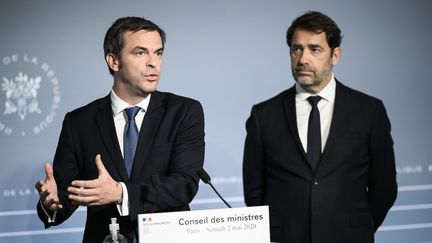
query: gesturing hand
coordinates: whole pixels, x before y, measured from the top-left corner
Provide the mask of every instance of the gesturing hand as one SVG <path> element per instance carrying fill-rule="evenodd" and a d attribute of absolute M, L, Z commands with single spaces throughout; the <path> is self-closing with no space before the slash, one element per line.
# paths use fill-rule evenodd
<path fill-rule="evenodd" d="M 71 186 L 67 189 L 70 194 L 69 197 L 73 204 L 86 206 L 90 206 L 103 205 L 111 203 L 120 201 L 122 197 L 122 188 L 120 184 L 114 180 L 112 178 L 104 166 L 100 155 L 98 154 L 95 159 L 96 166 L 98 170 L 99 175 L 97 179 L 91 180 L 78 180 L 72 181 Z"/>
<path fill-rule="evenodd" d="M 54 177 L 53 172 L 52 166 L 48 163 L 45 163 L 44 168 L 46 176 L 45 180 L 44 181 L 40 180 L 36 182 L 35 187 L 39 193 L 39 196 L 42 203 L 45 208 L 51 211 L 54 211 L 63 207 L 60 203 L 58 195 L 57 185 Z"/>

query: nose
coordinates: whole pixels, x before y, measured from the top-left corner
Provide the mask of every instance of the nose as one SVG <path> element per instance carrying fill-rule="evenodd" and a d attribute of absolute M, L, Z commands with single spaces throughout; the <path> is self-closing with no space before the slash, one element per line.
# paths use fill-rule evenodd
<path fill-rule="evenodd" d="M 149 58 L 147 62 L 146 66 L 150 68 L 155 68 L 157 66 L 158 58 L 156 55 L 152 54 L 153 55 L 149 55 Z"/>
<path fill-rule="evenodd" d="M 307 51 L 303 51 L 303 53 L 302 51 L 299 57 L 299 63 L 302 64 L 308 64 L 309 62 L 309 55 L 310 55 Z"/>

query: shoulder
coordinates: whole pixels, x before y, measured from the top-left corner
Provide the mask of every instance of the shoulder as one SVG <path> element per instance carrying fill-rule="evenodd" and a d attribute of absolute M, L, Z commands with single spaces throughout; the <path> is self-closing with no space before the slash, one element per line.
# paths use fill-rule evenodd
<path fill-rule="evenodd" d="M 79 119 L 92 118 L 94 114 L 100 110 L 106 110 L 111 111 L 111 103 L 109 95 L 106 96 L 98 99 L 97 99 L 83 106 L 77 108 L 71 111 L 66 114 L 67 117 L 75 119 Z"/>
<path fill-rule="evenodd" d="M 363 92 L 349 87 L 345 85 L 338 81 L 337 83 L 336 90 L 336 99 L 340 98 L 341 99 L 345 102 L 349 104 L 354 104 L 357 106 L 376 106 L 383 103 L 380 99 L 370 95 Z"/>
<path fill-rule="evenodd" d="M 275 108 L 278 108 L 283 105 L 284 102 L 294 101 L 295 95 L 295 88 L 291 88 L 286 90 L 268 99 L 253 105 L 253 109 L 256 110 L 271 110 Z"/>
<path fill-rule="evenodd" d="M 175 113 L 179 112 L 184 113 L 182 112 L 188 113 L 192 112 L 193 113 L 203 113 L 203 109 L 201 104 L 198 100 L 191 98 L 175 94 L 168 92 L 154 91 L 152 95 L 150 102 L 149 111 L 155 109 L 159 107 L 163 107 L 167 112 L 175 112 Z"/>
<path fill-rule="evenodd" d="M 176 104 L 186 104 L 199 103 L 199 101 L 195 100 L 195 99 L 175 94 L 168 92 L 156 91 L 151 95 L 154 96 L 159 97 L 161 101 L 165 104 L 171 105 Z"/>

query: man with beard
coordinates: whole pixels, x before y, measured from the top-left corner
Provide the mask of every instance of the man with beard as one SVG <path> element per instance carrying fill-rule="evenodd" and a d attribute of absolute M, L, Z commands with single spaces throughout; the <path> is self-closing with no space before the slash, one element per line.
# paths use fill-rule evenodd
<path fill-rule="evenodd" d="M 390 123 L 382 101 L 345 86 L 335 78 L 332 70 L 341 58 L 341 31 L 334 21 L 322 13 L 310 11 L 294 20 L 287 32 L 287 41 L 290 51 L 292 73 L 296 82 L 293 87 L 268 100 L 253 106 L 250 116 L 246 124 L 247 133 L 244 152 L 243 173 L 245 202 L 248 206 L 269 205 L 271 232 L 271 240 L 275 242 L 304 243 L 374 243 L 374 234 L 385 218 L 397 195 L 397 185 L 393 142 L 390 132 Z"/>

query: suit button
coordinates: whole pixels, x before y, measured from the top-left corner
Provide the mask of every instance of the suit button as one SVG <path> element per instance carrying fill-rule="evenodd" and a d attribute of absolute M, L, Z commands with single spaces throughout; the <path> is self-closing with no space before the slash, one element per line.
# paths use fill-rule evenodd
<path fill-rule="evenodd" d="M 313 186 L 318 186 L 319 184 L 318 180 L 316 179 L 314 179 L 313 182 Z"/>

